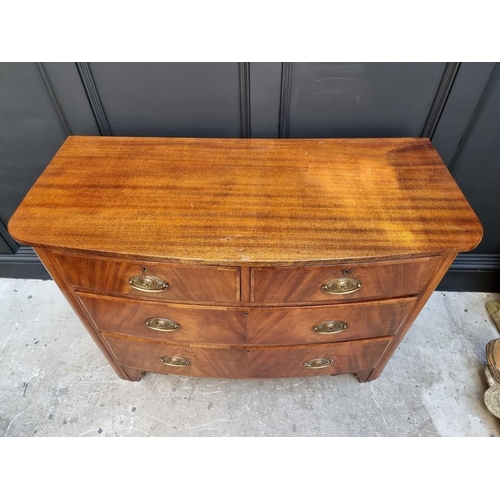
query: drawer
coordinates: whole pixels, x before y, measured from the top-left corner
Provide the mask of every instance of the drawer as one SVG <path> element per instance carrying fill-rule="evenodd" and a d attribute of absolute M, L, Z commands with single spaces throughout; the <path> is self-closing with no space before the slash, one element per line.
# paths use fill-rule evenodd
<path fill-rule="evenodd" d="M 410 312 L 416 299 L 406 298 L 356 304 L 343 304 L 324 306 L 238 308 L 207 306 L 193 306 L 136 300 L 118 297 L 110 297 L 78 291 L 78 296 L 100 330 L 158 340 L 178 342 L 229 344 L 272 345 L 317 344 L 329 342 L 336 342 L 394 335 Z"/>
<path fill-rule="evenodd" d="M 246 378 L 248 374 L 248 354 L 246 349 L 214 348 L 198 348 L 133 337 L 127 337 L 103 332 L 103 336 L 116 356 L 120 364 L 124 367 L 159 373 L 170 373 L 185 375 L 220 378 Z M 160 358 L 168 356 L 184 358 L 190 362 L 185 366 L 170 366 L 163 364 Z"/>
<path fill-rule="evenodd" d="M 232 344 L 245 343 L 246 339 L 246 316 L 244 310 L 233 308 L 202 306 L 189 306 L 182 304 L 170 304 L 115 297 L 108 297 L 94 294 L 78 292 L 78 296 L 100 330 L 137 336 L 145 338 L 181 342 Z M 149 326 L 145 325 L 148 319 Z"/>
<path fill-rule="evenodd" d="M 160 373 L 173 373 L 181 375 L 221 378 L 256 378 L 297 377 L 357 372 L 374 368 L 390 342 L 390 338 L 385 338 L 348 342 L 321 344 L 313 346 L 273 347 L 263 348 L 251 347 L 239 348 L 215 347 L 211 348 L 191 347 L 106 333 L 104 337 L 121 365 L 127 368 Z M 305 363 L 322 365 L 317 359 L 322 359 L 325 367 L 307 368 Z M 177 366 L 165 365 L 162 359 L 166 362 L 187 362 L 188 364 Z"/>
<path fill-rule="evenodd" d="M 406 319 L 416 301 L 416 298 L 402 298 L 382 301 L 322 306 L 315 306 L 256 308 L 249 309 L 249 314 L 247 320 L 247 336 L 249 344 L 285 345 L 322 343 L 381 337 L 395 334 Z"/>
<path fill-rule="evenodd" d="M 394 297 L 417 294 L 423 286 L 439 259 L 438 257 L 428 257 L 416 259 L 401 261 L 372 262 L 368 263 L 318 267 L 291 268 L 287 267 L 262 267 L 252 268 L 251 275 L 251 301 L 259 303 L 299 303 L 351 301 L 389 297 Z"/>
<path fill-rule="evenodd" d="M 195 266 L 177 265 L 158 262 L 107 259 L 76 256 L 68 254 L 57 254 L 57 258 L 73 287 L 122 294 L 129 296 L 162 301 L 224 302 L 231 303 L 238 302 L 240 298 L 240 288 L 239 267 Z M 128 282 L 131 278 L 138 277 L 137 287 L 147 287 L 151 280 L 141 281 L 142 276 L 152 276 L 158 278 L 167 284 L 166 288 L 159 287 L 161 291 L 151 291 L 135 288 Z"/>
<path fill-rule="evenodd" d="M 288 345 L 326 343 L 394 335 L 408 315 L 416 299 L 412 298 L 390 299 L 385 301 L 323 306 L 281 307 L 266 308 L 261 307 L 238 308 L 158 303 L 78 292 L 78 296 L 100 330 L 116 333 L 171 342 L 265 345 Z"/>
<path fill-rule="evenodd" d="M 330 375 L 344 373 L 355 373 L 374 368 L 390 343 L 390 339 L 384 338 L 346 342 L 322 344 L 311 346 L 272 347 L 260 349 L 256 348 L 250 351 L 250 373 L 252 377 L 259 378 L 290 377 L 300 377 L 316 375 Z M 309 368 L 305 366 L 306 362 L 315 366 L 314 360 L 323 360 L 327 362 L 321 367 Z"/>

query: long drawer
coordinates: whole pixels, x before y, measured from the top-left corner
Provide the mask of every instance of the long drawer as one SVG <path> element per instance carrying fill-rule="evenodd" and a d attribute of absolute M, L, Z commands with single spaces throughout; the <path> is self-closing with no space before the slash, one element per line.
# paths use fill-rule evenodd
<path fill-rule="evenodd" d="M 362 341 L 321 344 L 313 346 L 270 347 L 264 348 L 253 347 L 237 348 L 218 347 L 202 348 L 190 347 L 157 341 L 104 333 L 104 337 L 121 365 L 128 368 L 159 373 L 172 373 L 182 375 L 221 378 L 256 378 L 299 377 L 326 374 L 353 373 L 374 368 L 390 342 L 387 337 Z"/>
<path fill-rule="evenodd" d="M 416 294 L 420 291 L 437 262 L 439 257 L 427 257 L 410 260 L 378 262 L 332 266 L 291 268 L 285 267 L 260 267 L 252 268 L 251 284 L 251 301 L 258 303 L 306 303 L 315 302 L 319 303 L 373 299 L 388 297 L 396 297 Z"/>
<path fill-rule="evenodd" d="M 220 302 L 233 303 L 240 301 L 240 277 L 239 268 L 212 266 L 189 266 L 157 262 L 107 259 L 95 257 L 85 257 L 68 254 L 57 254 L 57 258 L 72 285 L 78 288 L 123 294 L 134 297 L 164 301 L 209 302 Z"/>
<path fill-rule="evenodd" d="M 86 293 L 77 293 L 100 330 L 145 338 L 177 342 L 229 344 L 284 345 L 324 343 L 394 335 L 408 315 L 415 302 L 415 298 L 406 298 L 373 302 L 319 306 L 289 307 L 230 307 L 192 306 L 144 301 Z"/>

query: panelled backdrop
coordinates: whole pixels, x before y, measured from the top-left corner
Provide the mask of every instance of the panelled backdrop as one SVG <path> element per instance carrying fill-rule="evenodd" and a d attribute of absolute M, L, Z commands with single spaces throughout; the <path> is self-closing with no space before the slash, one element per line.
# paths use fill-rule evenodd
<path fill-rule="evenodd" d="M 8 234 L 7 223 L 19 203 L 68 135 L 173 136 L 217 137 L 373 137 L 422 136 L 430 138 L 481 220 L 485 230 L 483 242 L 471 254 L 459 255 L 441 284 L 440 289 L 500 291 L 500 65 L 496 63 L 1 63 L 0 68 L 0 277 L 44 278 L 48 276 L 31 249 L 19 246 Z"/>

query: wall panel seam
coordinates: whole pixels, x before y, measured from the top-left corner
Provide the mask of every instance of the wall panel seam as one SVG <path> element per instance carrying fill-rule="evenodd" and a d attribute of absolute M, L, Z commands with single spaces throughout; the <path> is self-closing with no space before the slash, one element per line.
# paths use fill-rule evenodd
<path fill-rule="evenodd" d="M 101 135 L 105 136 L 109 136 L 113 135 L 107 118 L 102 103 L 90 66 L 88 62 L 79 62 L 75 63 L 88 99 L 88 100 Z"/>
<path fill-rule="evenodd" d="M 454 154 L 448 166 L 450 171 L 453 172 L 456 166 L 457 161 L 461 154 L 473 128 L 484 106 L 486 100 L 494 84 L 500 69 L 500 63 L 496 63 L 479 99 L 475 109 L 463 134 L 458 144 Z"/>
<path fill-rule="evenodd" d="M 420 137 L 427 137 L 432 139 L 447 102 L 457 76 L 461 63 L 457 62 L 448 62 L 446 65 L 427 118 Z"/>
<path fill-rule="evenodd" d="M 292 62 L 282 62 L 282 69 L 281 83 L 280 96 L 280 103 L 279 126 L 279 138 L 288 138 L 289 134 L 289 117 L 290 107 L 291 85 Z"/>
<path fill-rule="evenodd" d="M 67 136 L 73 135 L 72 129 L 56 96 L 55 91 L 45 68 L 43 62 L 38 62 L 37 65 L 46 89 L 48 93 L 55 110 L 59 118 L 61 124 Z"/>
<path fill-rule="evenodd" d="M 250 63 L 246 62 L 239 62 L 240 100 L 241 133 L 241 138 L 251 138 L 251 119 L 250 96 Z"/>

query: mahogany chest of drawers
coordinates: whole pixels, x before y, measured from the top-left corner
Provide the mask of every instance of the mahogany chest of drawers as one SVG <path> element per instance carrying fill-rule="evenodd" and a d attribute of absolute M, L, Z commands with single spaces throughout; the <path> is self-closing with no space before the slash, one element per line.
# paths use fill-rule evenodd
<path fill-rule="evenodd" d="M 16 240 L 34 247 L 38 255 L 120 378 L 137 381 L 146 371 L 222 378 L 295 377 L 355 372 L 360 382 L 376 379 L 458 252 L 471 250 L 480 242 L 483 228 L 428 139 L 318 139 L 310 140 L 69 137 L 16 211 L 8 226 Z"/>

